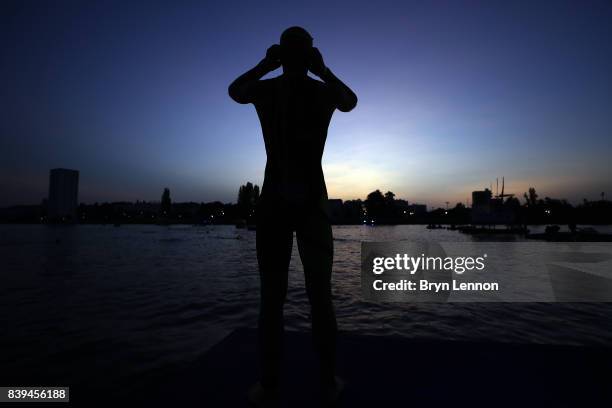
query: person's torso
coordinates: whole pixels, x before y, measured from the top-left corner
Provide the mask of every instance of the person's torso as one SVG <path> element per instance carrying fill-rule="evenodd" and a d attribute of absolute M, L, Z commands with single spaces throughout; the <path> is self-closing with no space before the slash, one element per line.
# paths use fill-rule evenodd
<path fill-rule="evenodd" d="M 284 201 L 290 204 L 303 205 L 318 201 L 323 195 L 327 196 L 321 162 L 329 124 L 334 110 L 324 84 L 311 78 L 295 81 L 286 80 L 282 76 L 267 81 L 264 90 L 255 105 L 261 123 L 267 156 L 264 184 L 262 190 L 262 198 L 266 196 L 270 199 Z"/>

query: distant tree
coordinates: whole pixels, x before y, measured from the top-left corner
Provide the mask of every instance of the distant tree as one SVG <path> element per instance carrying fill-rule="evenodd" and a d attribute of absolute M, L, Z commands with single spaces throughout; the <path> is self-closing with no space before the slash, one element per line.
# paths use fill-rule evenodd
<path fill-rule="evenodd" d="M 378 189 L 368 195 L 365 201 L 365 205 L 367 213 L 367 217 L 376 221 L 384 215 L 385 204 L 386 202 L 385 197 Z"/>
<path fill-rule="evenodd" d="M 459 202 L 458 202 L 454 208 L 454 210 L 458 211 L 462 211 L 466 209 L 465 205 L 463 203 Z"/>
<path fill-rule="evenodd" d="M 532 207 L 537 205 L 537 200 L 538 196 L 534 187 L 530 187 L 528 193 L 524 193 L 524 196 L 527 206 L 532 206 Z"/>
<path fill-rule="evenodd" d="M 393 223 L 398 221 L 398 216 L 399 210 L 397 201 L 395 199 L 395 194 L 388 190 L 385 194 L 385 202 L 384 213 L 383 217 L 385 222 L 389 222 Z"/>
<path fill-rule="evenodd" d="M 172 205 L 170 196 L 170 192 L 169 188 L 165 187 L 161 199 L 161 204 L 160 208 L 162 216 L 169 216 L 171 213 L 171 209 Z"/>
<path fill-rule="evenodd" d="M 438 222 L 452 224 L 463 224 L 469 222 L 469 211 L 467 207 L 462 202 L 457 202 L 454 207 L 444 211 L 438 215 L 438 220 L 431 219 L 432 222 Z"/>
<path fill-rule="evenodd" d="M 253 193 L 251 197 L 251 203 L 254 205 L 258 202 L 260 194 L 259 186 L 257 185 L 255 185 L 253 191 Z"/>
<path fill-rule="evenodd" d="M 248 182 L 244 185 L 240 186 L 238 194 L 238 198 L 237 203 L 239 215 L 243 218 L 248 218 L 254 211 L 256 205 L 259 199 L 260 194 L 259 185 L 254 185 L 250 182 Z"/>

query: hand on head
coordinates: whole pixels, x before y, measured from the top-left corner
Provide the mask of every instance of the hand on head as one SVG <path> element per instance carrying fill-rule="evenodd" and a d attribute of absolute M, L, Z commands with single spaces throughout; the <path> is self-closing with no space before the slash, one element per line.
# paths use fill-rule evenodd
<path fill-rule="evenodd" d="M 306 75 L 308 71 L 321 78 L 327 70 L 320 51 L 316 47 L 312 46 L 312 37 L 302 27 L 291 27 L 285 30 L 281 36 L 281 40 L 280 44 L 274 44 L 267 49 L 266 55 L 263 61 L 268 71 L 272 71 L 278 68 L 282 65 L 285 72 L 299 73 Z"/>
<path fill-rule="evenodd" d="M 311 72 L 318 77 L 322 77 L 326 69 L 323 59 L 322 55 L 317 47 L 312 47 L 311 52 L 309 70 Z"/>
<path fill-rule="evenodd" d="M 280 58 L 281 54 L 280 45 L 274 44 L 268 48 L 264 60 L 267 66 L 270 71 L 277 69 L 281 66 L 281 60 Z"/>

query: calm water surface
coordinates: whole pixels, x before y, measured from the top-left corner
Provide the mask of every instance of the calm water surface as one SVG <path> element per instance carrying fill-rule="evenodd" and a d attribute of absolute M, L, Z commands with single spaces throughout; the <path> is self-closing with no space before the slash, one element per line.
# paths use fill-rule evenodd
<path fill-rule="evenodd" d="M 75 367 L 95 367 L 96 375 L 103 373 L 129 375 L 165 365 L 189 362 L 237 327 L 256 326 L 259 287 L 255 248 L 255 233 L 230 226 L 168 226 L 128 225 L 119 227 L 96 225 L 57 227 L 34 225 L 1 225 L 0 230 L 0 252 L 3 267 L 0 273 L 0 321 L 2 328 L 0 366 L 7 370 L 49 369 L 56 378 L 69 380 L 78 373 L 84 382 L 92 370 L 75 370 Z M 426 229 L 422 226 L 335 226 L 334 291 L 339 329 L 373 335 L 396 335 L 413 338 L 592 345 L 612 345 L 612 304 L 485 303 L 447 304 L 370 303 L 360 299 L 360 241 L 434 240 L 439 241 L 465 241 L 473 238 L 454 231 Z M 294 244 L 286 312 L 287 329 L 309 330 L 308 305 L 299 255 Z"/>

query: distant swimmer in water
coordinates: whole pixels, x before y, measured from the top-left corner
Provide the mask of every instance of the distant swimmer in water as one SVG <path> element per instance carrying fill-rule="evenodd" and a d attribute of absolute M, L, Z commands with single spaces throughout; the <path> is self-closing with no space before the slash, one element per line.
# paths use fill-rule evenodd
<path fill-rule="evenodd" d="M 337 328 L 331 290 L 331 279 L 333 256 L 333 239 L 327 204 L 328 197 L 321 162 L 330 121 L 335 109 L 345 112 L 351 111 L 357 104 L 357 96 L 325 66 L 321 53 L 314 47 L 311 35 L 302 27 L 290 27 L 282 33 L 279 43 L 269 47 L 264 58 L 253 68 L 236 79 L 229 87 L 229 96 L 240 104 L 254 103 L 261 125 L 267 157 L 262 193 L 257 205 L 256 245 L 261 287 L 258 329 L 260 358 L 262 370 L 260 379 L 249 391 L 249 400 L 258 406 L 274 399 L 278 392 L 283 344 L 283 307 L 287 293 L 288 273 L 295 230 L 299 252 L 304 269 L 306 289 L 310 303 L 314 346 L 320 358 L 322 388 L 325 402 L 333 404 L 339 397 L 343 387 L 343 381 L 335 375 L 336 338 Z M 283 74 L 270 79 L 261 80 L 262 76 L 282 66 Z M 308 70 L 322 81 L 308 77 Z"/>

